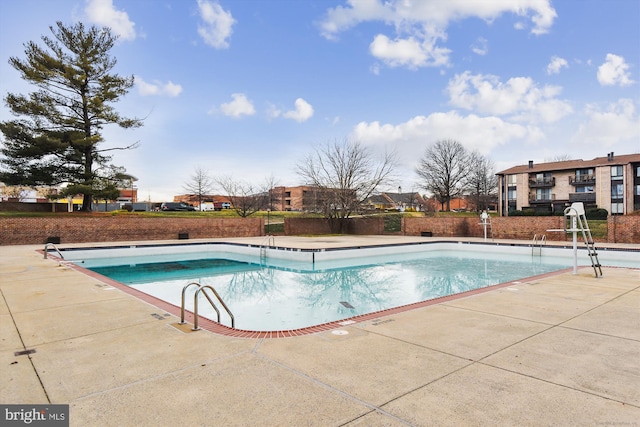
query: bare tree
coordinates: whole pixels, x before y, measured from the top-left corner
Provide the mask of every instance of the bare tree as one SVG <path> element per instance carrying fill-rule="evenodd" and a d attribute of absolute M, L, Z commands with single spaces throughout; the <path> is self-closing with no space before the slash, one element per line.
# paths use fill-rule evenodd
<path fill-rule="evenodd" d="M 236 179 L 231 176 L 220 176 L 214 181 L 223 189 L 230 201 L 232 209 L 241 217 L 247 217 L 260 210 L 268 208 L 270 203 L 271 187 L 272 181 L 267 180 L 262 186 L 258 186 Z"/>
<path fill-rule="evenodd" d="M 200 210 L 202 210 L 203 197 L 211 192 L 213 188 L 213 180 L 208 174 L 208 172 L 200 167 L 197 167 L 194 172 L 189 181 L 184 185 L 184 189 L 186 190 L 188 194 L 197 196 Z"/>
<path fill-rule="evenodd" d="M 279 185 L 276 179 L 273 175 L 269 175 L 271 176 L 266 177 L 264 183 L 263 188 L 267 190 L 268 194 L 268 199 L 266 209 L 274 210 L 274 205 L 278 205 L 281 201 L 281 195 L 276 191 L 273 190 Z"/>
<path fill-rule="evenodd" d="M 11 187 L 7 186 L 4 189 L 4 195 L 8 198 L 16 199 L 18 202 L 22 202 L 28 197 L 29 191 L 27 188 L 20 186 L 15 186 Z"/>
<path fill-rule="evenodd" d="M 463 194 L 465 180 L 468 170 L 468 152 L 460 142 L 453 140 L 440 140 L 426 149 L 424 155 L 420 160 L 416 172 L 421 180 L 422 187 L 432 193 L 441 205 L 446 204 L 446 211 L 450 210 L 450 200 Z"/>
<path fill-rule="evenodd" d="M 380 187 L 389 184 L 393 179 L 393 173 L 397 163 L 395 153 L 385 153 L 383 157 L 376 160 L 368 149 L 357 142 L 346 140 L 341 142 L 328 143 L 318 148 L 297 165 L 297 171 L 307 184 L 318 188 L 315 199 L 317 210 L 323 213 L 328 220 L 332 230 L 338 232 L 344 232 L 348 218 L 355 212 L 359 210 L 364 200 Z"/>
<path fill-rule="evenodd" d="M 549 158 L 545 158 L 544 162 L 546 163 L 551 162 L 557 162 L 573 160 L 572 156 L 568 154 L 560 154 Z"/>
<path fill-rule="evenodd" d="M 491 160 L 476 151 L 469 153 L 468 168 L 468 172 L 465 183 L 468 191 L 469 197 L 476 207 L 477 211 L 486 210 L 488 206 L 496 196 L 497 192 L 497 177 L 495 173 L 495 166 Z"/>

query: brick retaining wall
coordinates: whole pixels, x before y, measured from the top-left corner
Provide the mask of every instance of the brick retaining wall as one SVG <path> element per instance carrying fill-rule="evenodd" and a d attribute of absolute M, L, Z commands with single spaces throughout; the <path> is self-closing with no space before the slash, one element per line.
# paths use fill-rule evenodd
<path fill-rule="evenodd" d="M 323 218 L 285 218 L 284 225 L 285 235 L 313 235 L 332 234 L 328 220 Z M 359 218 L 350 218 L 347 223 L 346 230 L 346 234 L 363 235 L 379 235 L 384 233 L 384 217 L 371 217 Z"/>
<path fill-rule="evenodd" d="M 610 216 L 608 219 L 607 229 L 608 233 L 608 241 L 614 243 L 640 243 L 640 216 L 636 215 L 634 216 Z"/>
<path fill-rule="evenodd" d="M 556 233 L 547 231 L 553 229 L 562 229 L 564 225 L 564 217 L 492 217 L 490 232 L 488 228 L 488 236 L 498 239 L 512 239 L 531 240 L 535 234 L 540 235 L 544 234 L 548 240 L 566 240 L 565 234 L 561 232 Z M 422 218 L 408 217 L 403 219 L 403 230 L 405 235 L 419 236 L 424 232 L 430 232 L 435 237 L 484 237 L 484 229 L 478 217 L 426 217 Z"/>
<path fill-rule="evenodd" d="M 189 238 L 248 237 L 264 235 L 264 218 L 205 218 L 201 217 L 187 218 L 121 216 L 70 216 L 62 215 L 55 217 L 9 218 L 0 217 L 0 245 L 25 244 L 44 244 L 49 237 L 59 237 L 62 243 L 99 242 L 137 240 L 165 240 L 178 239 L 180 233 L 188 233 Z M 492 217 L 492 238 L 531 240 L 535 234 L 545 234 L 548 240 L 565 241 L 571 238 L 562 232 L 549 232 L 548 229 L 563 229 L 564 217 Z M 483 237 L 483 229 L 477 217 L 423 217 L 423 218 L 402 218 L 402 235 L 419 236 L 424 232 L 429 232 L 435 237 Z M 640 216 L 613 216 L 608 218 L 608 242 L 640 244 Z M 285 218 L 285 235 L 331 234 L 327 220 L 318 218 Z M 384 221 L 382 217 L 351 219 L 347 231 L 352 234 L 377 235 L 384 233 Z"/>
<path fill-rule="evenodd" d="M 263 218 L 186 218 L 119 216 L 90 216 L 86 217 L 72 216 L 61 216 L 57 217 L 9 218 L 0 218 L 0 245 L 25 244 L 36 244 L 45 243 L 49 237 L 59 237 L 61 243 L 99 242 L 137 240 L 165 240 L 178 239 L 180 233 L 188 233 L 188 238 L 246 237 L 263 235 L 264 223 Z"/>

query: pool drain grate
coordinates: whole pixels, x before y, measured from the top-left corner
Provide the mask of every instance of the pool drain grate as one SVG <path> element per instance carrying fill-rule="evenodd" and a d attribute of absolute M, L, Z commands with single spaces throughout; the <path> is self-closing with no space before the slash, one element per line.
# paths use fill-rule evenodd
<path fill-rule="evenodd" d="M 341 304 L 345 307 L 350 309 L 354 309 L 355 307 L 350 304 L 350 303 L 345 301 L 341 301 L 340 304 Z"/>

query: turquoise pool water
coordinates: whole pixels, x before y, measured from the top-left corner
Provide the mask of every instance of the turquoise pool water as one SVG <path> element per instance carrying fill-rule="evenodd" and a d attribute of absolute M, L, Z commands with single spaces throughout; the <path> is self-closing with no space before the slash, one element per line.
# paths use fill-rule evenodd
<path fill-rule="evenodd" d="M 235 316 L 236 328 L 260 331 L 297 329 L 418 302 L 550 272 L 569 267 L 566 260 L 553 257 L 533 257 L 529 255 L 512 255 L 451 250 L 422 253 L 381 256 L 350 260 L 346 266 L 344 262 L 303 263 L 297 262 L 271 264 L 257 257 L 244 257 L 241 261 L 224 253 L 208 254 L 203 258 L 156 262 L 149 258 L 131 259 L 125 264 L 96 267 L 85 266 L 96 272 L 180 307 L 182 287 L 191 282 L 214 286 Z M 199 314 L 216 321 L 216 314 L 203 297 L 199 305 Z M 193 310 L 194 286 L 187 291 L 186 309 Z M 231 325 L 222 309 L 222 324 Z"/>

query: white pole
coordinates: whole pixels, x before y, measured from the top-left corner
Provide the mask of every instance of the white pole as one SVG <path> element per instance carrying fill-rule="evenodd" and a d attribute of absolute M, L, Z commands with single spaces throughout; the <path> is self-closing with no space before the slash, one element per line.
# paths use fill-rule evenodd
<path fill-rule="evenodd" d="M 573 254 L 574 258 L 573 263 L 573 274 L 576 275 L 577 273 L 577 212 L 572 218 L 573 240 Z"/>
<path fill-rule="evenodd" d="M 484 240 L 486 243 L 487 237 L 487 225 L 488 213 L 485 211 L 483 211 L 481 215 L 481 221 L 483 225 L 484 233 Z"/>

